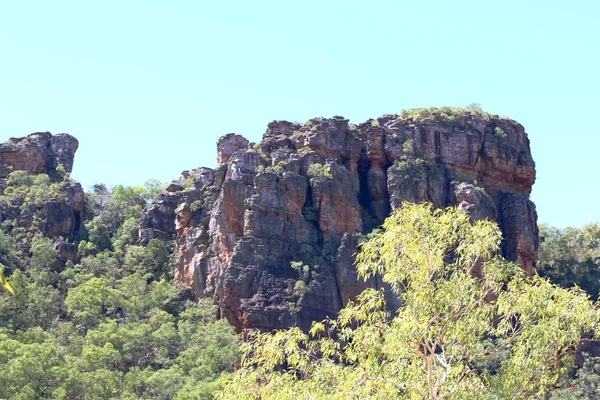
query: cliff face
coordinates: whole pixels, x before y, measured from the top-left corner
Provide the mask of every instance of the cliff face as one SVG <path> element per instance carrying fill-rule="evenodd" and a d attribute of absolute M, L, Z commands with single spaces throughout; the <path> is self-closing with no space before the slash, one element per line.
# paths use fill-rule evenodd
<path fill-rule="evenodd" d="M 0 145 L 0 222 L 17 237 L 20 250 L 26 258 L 34 234 L 40 234 L 54 240 L 59 256 L 56 267 L 58 268 L 68 260 L 74 260 L 78 249 L 72 242 L 81 235 L 84 203 L 84 194 L 80 184 L 63 179 L 64 175 L 72 171 L 75 153 L 78 147 L 78 140 L 67 134 L 53 135 L 47 132 L 33 134 L 20 138 L 12 138 Z M 10 172 L 23 170 L 32 175 L 48 174 L 48 181 L 41 181 L 34 189 L 23 190 L 16 181 L 12 187 L 7 187 Z"/>
<path fill-rule="evenodd" d="M 260 143 L 252 144 L 239 135 L 231 134 L 222 137 L 217 144 L 219 166 L 215 169 L 202 168 L 186 172 L 152 203 L 144 215 L 140 229 L 142 243 L 154 237 L 177 240 L 177 278 L 199 297 L 213 297 L 218 304 L 222 315 L 240 330 L 248 328 L 277 329 L 296 324 L 306 329 L 312 321 L 336 314 L 347 302 L 367 287 L 381 287 L 376 278 L 366 283 L 357 279 L 353 258 L 360 237 L 382 223 L 392 210 L 405 202 L 431 202 L 436 207 L 457 205 L 475 219 L 488 218 L 497 221 L 504 235 L 502 250 L 505 257 L 518 263 L 528 272 L 532 271 L 538 243 L 535 206 L 528 198 L 536 176 L 528 139 L 523 127 L 514 121 L 476 111 L 446 112 L 442 109 L 385 116 L 353 127 L 342 117 L 312 119 L 305 124 L 276 121 L 270 123 Z"/>
<path fill-rule="evenodd" d="M 78 140 L 67 134 L 61 134 L 53 135 L 48 132 L 40 132 L 31 134 L 26 137 L 16 138 L 10 138 L 7 142 L 0 144 L 0 185 L 4 185 L 7 177 L 12 171 L 23 170 L 33 174 L 40 174 L 44 173 L 54 177 L 58 174 L 56 168 L 61 164 L 68 174 L 72 171 L 75 153 L 78 147 Z"/>

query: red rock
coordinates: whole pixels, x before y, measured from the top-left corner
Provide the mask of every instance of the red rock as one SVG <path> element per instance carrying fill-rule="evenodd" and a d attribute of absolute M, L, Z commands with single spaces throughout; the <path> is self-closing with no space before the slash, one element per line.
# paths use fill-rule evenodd
<path fill-rule="evenodd" d="M 386 115 L 351 128 L 343 117 L 312 119 L 306 124 L 275 121 L 270 123 L 262 141 L 251 148 L 248 142 L 239 136 L 230 134 L 220 139 L 218 145 L 219 169 L 205 173 L 207 178 L 190 190 L 161 195 L 150 208 L 141 226 L 141 237 L 152 236 L 153 229 L 170 232 L 178 242 L 177 277 L 199 297 L 211 297 L 219 305 L 221 312 L 238 330 L 284 328 L 295 324 L 307 330 L 312 321 L 335 315 L 340 308 L 367 287 L 383 287 L 377 277 L 366 282 L 358 281 L 352 255 L 357 251 L 355 235 L 368 232 L 404 201 L 431 202 L 437 207 L 456 205 L 474 219 L 489 218 L 498 222 L 504 234 L 503 255 L 531 273 L 538 246 L 537 216 L 529 195 L 535 179 L 535 168 L 524 127 L 512 120 L 465 111 L 451 120 L 437 112 L 420 119 Z M 202 208 L 190 207 L 195 201 L 201 201 Z M 389 291 L 391 304 L 398 304 Z"/>

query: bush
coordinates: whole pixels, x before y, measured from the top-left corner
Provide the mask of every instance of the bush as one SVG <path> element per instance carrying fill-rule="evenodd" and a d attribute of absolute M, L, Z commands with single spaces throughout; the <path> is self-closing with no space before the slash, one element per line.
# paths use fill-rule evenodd
<path fill-rule="evenodd" d="M 286 167 L 286 162 L 284 161 L 280 161 L 273 167 L 274 171 L 278 173 L 278 174 L 282 174 L 284 171 L 285 165 Z"/>
<path fill-rule="evenodd" d="M 10 173 L 8 176 L 6 183 L 7 186 L 31 186 L 33 182 L 32 178 L 28 172 L 22 170 L 18 170 Z"/>
<path fill-rule="evenodd" d="M 401 120 L 410 120 L 416 123 L 424 121 L 426 119 L 432 119 L 443 120 L 451 122 L 458 122 L 469 115 L 473 115 L 484 120 L 490 120 L 492 115 L 482 110 L 480 104 L 474 103 L 465 108 L 444 106 L 439 108 L 435 107 L 425 108 L 416 108 L 408 110 L 402 110 L 398 118 Z"/>
<path fill-rule="evenodd" d="M 307 171 L 307 175 L 313 178 L 319 177 L 323 177 L 331 179 L 332 175 L 328 167 L 319 163 L 315 163 L 310 165 Z"/>
<path fill-rule="evenodd" d="M 495 127 L 493 131 L 494 135 L 497 137 L 502 138 L 506 138 L 507 136 L 507 135 L 503 129 L 499 127 Z"/>
<path fill-rule="evenodd" d="M 295 282 L 294 289 L 294 294 L 299 297 L 303 296 L 308 290 L 308 286 L 307 285 L 303 280 L 299 280 Z"/>

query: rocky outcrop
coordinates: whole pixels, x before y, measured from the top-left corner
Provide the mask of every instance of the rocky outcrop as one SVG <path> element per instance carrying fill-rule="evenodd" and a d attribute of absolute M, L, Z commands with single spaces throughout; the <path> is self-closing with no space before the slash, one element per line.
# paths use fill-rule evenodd
<path fill-rule="evenodd" d="M 75 153 L 78 147 L 78 140 L 69 134 L 61 134 L 53 135 L 48 132 L 38 132 L 19 138 L 11 138 L 6 142 L 0 145 L 0 183 L 3 183 L 11 171 L 22 170 L 32 174 L 40 174 L 45 173 L 52 177 L 57 177 L 61 173 L 56 169 L 61 164 L 66 173 L 71 173 L 73 165 Z"/>
<path fill-rule="evenodd" d="M 81 185 L 64 178 L 72 171 L 75 153 L 78 147 L 78 140 L 67 134 L 52 135 L 46 131 L 19 138 L 12 138 L 0 145 L 0 221 L 4 229 L 12 231 L 19 240 L 19 248 L 26 259 L 33 236 L 39 234 L 54 240 L 58 258 L 58 266 L 76 258 L 77 250 L 73 242 L 83 235 L 82 219 L 84 208 L 84 195 Z M 15 171 L 26 171 L 32 181 L 20 186 L 18 182 L 7 188 L 8 175 Z M 40 179 L 44 174 L 48 176 L 44 179 Z"/>
<path fill-rule="evenodd" d="M 354 126 L 342 117 L 312 119 L 304 124 L 276 121 L 269 124 L 261 142 L 254 144 L 235 134 L 225 135 L 218 142 L 218 167 L 213 170 L 204 168 L 187 172 L 151 204 L 144 216 L 140 230 L 142 242 L 154 237 L 175 239 L 177 243 L 177 279 L 193 290 L 196 297 L 212 297 L 223 315 L 239 330 L 250 328 L 271 329 L 287 327 L 294 324 L 306 329 L 312 321 L 335 315 L 347 302 L 367 287 L 380 287 L 381 283 L 375 278 L 367 282 L 358 281 L 352 258 L 361 236 L 381 224 L 388 214 L 404 202 L 430 202 L 437 208 L 456 204 L 474 219 L 487 218 L 497 221 L 504 234 L 503 255 L 531 273 L 537 249 L 536 208 L 528 198 L 536 176 L 528 139 L 523 127 L 515 121 L 474 110 L 430 109 L 382 117 Z"/>

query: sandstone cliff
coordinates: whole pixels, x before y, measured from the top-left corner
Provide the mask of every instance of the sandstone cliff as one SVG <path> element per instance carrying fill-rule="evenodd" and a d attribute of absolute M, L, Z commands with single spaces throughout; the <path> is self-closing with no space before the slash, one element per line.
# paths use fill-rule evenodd
<path fill-rule="evenodd" d="M 239 135 L 227 134 L 217 144 L 219 166 L 215 169 L 203 168 L 187 171 L 148 207 L 140 227 L 141 243 L 154 237 L 177 240 L 177 278 L 199 297 L 211 297 L 218 303 L 222 315 L 240 330 L 248 328 L 275 329 L 297 324 L 306 329 L 311 322 L 334 314 L 367 286 L 380 287 L 376 279 L 366 283 L 358 281 L 352 259 L 361 236 L 379 225 L 391 211 L 404 201 L 433 203 L 436 208 L 455 204 L 474 218 L 489 218 L 497 221 L 504 235 L 503 255 L 531 273 L 537 250 L 538 236 L 535 206 L 528 198 L 536 176 L 528 139 L 523 127 L 515 121 L 473 110 L 443 108 L 411 111 L 398 115 L 386 115 L 355 126 L 342 117 L 312 119 L 305 124 L 277 121 L 270 123 L 260 143 L 252 144 Z"/>
<path fill-rule="evenodd" d="M 75 260 L 77 248 L 73 241 L 82 236 L 82 215 L 84 208 L 84 194 L 80 184 L 63 179 L 72 171 L 75 153 L 78 147 L 78 140 L 67 134 L 53 135 L 47 132 L 33 134 L 20 138 L 12 138 L 0 145 L 0 222 L 5 230 L 12 232 L 17 239 L 22 255 L 26 258 L 32 238 L 36 233 L 55 240 L 55 248 L 58 252 L 57 269 L 68 260 Z M 32 175 L 23 179 L 32 179 L 37 176 L 37 181 L 21 185 L 16 181 L 7 187 L 9 176 L 13 171 L 24 171 Z"/>

